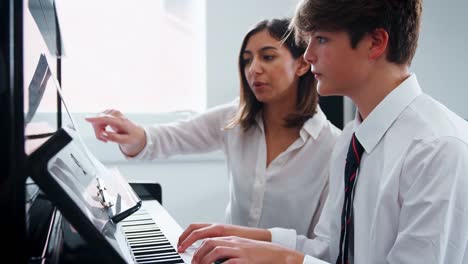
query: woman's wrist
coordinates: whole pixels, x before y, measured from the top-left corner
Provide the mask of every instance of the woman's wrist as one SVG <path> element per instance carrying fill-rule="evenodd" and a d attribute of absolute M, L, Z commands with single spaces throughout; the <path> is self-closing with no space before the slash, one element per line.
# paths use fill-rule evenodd
<path fill-rule="evenodd" d="M 136 129 L 137 139 L 138 137 L 137 143 L 133 144 L 119 144 L 119 146 L 121 150 L 126 156 L 130 157 L 134 157 L 140 153 L 145 147 L 147 142 L 145 130 L 141 127 L 138 127 L 138 129 Z"/>

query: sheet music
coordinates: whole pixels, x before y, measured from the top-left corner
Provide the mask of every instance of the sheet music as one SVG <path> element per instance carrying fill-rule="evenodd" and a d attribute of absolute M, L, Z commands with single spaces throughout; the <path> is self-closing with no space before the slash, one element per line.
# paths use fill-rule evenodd
<path fill-rule="evenodd" d="M 109 169 L 100 162 L 89 150 L 85 143 L 77 126 L 71 110 L 55 76 L 51 73 L 48 77 L 51 79 L 59 95 L 68 120 L 63 120 L 63 127 L 73 139 L 70 145 L 69 155 L 61 161 L 57 158 L 50 166 L 57 174 L 63 177 L 67 170 L 64 169 L 65 164 L 74 168 L 72 175 L 76 178 L 76 182 L 68 182 L 68 184 L 76 183 L 84 188 L 80 190 L 75 189 L 70 191 L 77 194 L 81 191 L 81 198 L 85 200 L 87 211 L 91 218 L 94 213 L 98 216 L 95 222 L 100 226 L 104 226 L 101 220 L 106 218 L 94 209 L 104 206 L 107 213 L 115 222 L 123 219 L 123 214 L 127 213 L 130 209 L 135 207 L 140 200 L 128 183 L 118 171 Z M 73 187 L 68 186 L 69 189 Z"/>

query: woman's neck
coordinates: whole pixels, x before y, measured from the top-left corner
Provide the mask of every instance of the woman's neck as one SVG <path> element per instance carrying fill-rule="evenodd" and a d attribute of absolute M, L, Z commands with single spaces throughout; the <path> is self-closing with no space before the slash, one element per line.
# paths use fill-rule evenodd
<path fill-rule="evenodd" d="M 265 128 L 269 128 L 269 130 L 274 129 L 279 129 L 284 128 L 285 123 L 285 119 L 289 114 L 293 113 L 296 107 L 296 102 L 291 100 L 282 100 L 284 101 L 279 101 L 272 103 L 264 104 L 262 116 L 264 125 Z"/>

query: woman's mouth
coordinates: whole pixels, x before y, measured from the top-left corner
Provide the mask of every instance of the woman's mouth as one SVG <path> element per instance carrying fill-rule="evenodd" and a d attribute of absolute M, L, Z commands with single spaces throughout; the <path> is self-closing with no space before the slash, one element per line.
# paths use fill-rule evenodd
<path fill-rule="evenodd" d="M 253 83 L 253 86 L 255 89 L 259 89 L 264 88 L 267 84 L 263 82 L 256 81 Z"/>

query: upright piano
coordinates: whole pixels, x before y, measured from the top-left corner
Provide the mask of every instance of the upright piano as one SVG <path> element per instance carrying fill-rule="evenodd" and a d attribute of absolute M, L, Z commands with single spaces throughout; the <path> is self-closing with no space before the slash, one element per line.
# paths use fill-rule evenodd
<path fill-rule="evenodd" d="M 63 53 L 59 25 L 54 0 L 0 0 L 0 118 L 1 122 L 0 137 L 0 207 L 3 245 L 0 249 L 3 264 L 7 259 L 16 263 L 108 263 L 108 252 L 95 249 L 75 228 L 65 216 L 51 199 L 51 194 L 44 191 L 29 175 L 28 155 L 25 142 L 31 140 L 46 142 L 61 128 L 61 106 L 57 96 L 57 104 L 52 104 L 55 109 L 55 123 L 51 130 L 35 134 L 26 133 L 26 125 L 32 105 L 28 93 L 34 70 L 41 54 L 46 54 L 50 59 L 50 69 L 60 84 L 62 67 L 61 60 Z M 175 246 L 182 229 L 162 206 L 161 192 L 153 191 L 158 187 L 135 183 L 131 185 L 143 201 L 140 209 L 116 225 L 125 235 L 125 242 L 135 261 L 123 261 L 138 263 L 190 263 L 190 253 L 180 255 L 176 253 Z"/>
<path fill-rule="evenodd" d="M 183 230 L 161 205 L 161 187 L 153 184 L 135 183 L 130 185 L 117 169 L 109 169 L 89 152 L 81 139 L 78 131 L 72 122 L 59 129 L 27 157 L 27 173 L 31 176 L 26 182 L 26 205 L 28 249 L 31 263 L 161 263 L 174 264 L 190 262 L 194 248 L 180 255 L 176 250 L 177 240 Z"/>
<path fill-rule="evenodd" d="M 74 229 L 42 191 L 30 180 L 27 186 L 28 200 L 27 212 L 28 220 L 28 247 L 29 263 L 108 263 L 104 252 L 96 252 Z M 146 188 L 155 186 L 139 183 L 133 184 L 143 201 L 142 208 L 130 217 L 119 224 L 127 233 L 133 254 L 135 255 L 136 263 L 190 263 L 192 250 L 180 255 L 175 252 L 177 241 L 182 229 L 153 195 L 148 195 Z"/>

